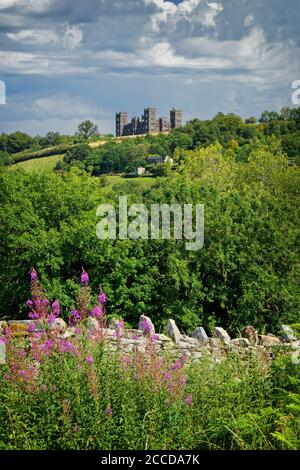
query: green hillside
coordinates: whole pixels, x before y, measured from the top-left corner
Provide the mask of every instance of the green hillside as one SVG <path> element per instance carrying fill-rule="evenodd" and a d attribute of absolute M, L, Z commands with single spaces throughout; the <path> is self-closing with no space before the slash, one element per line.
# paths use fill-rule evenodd
<path fill-rule="evenodd" d="M 53 170 L 58 161 L 62 161 L 63 157 L 63 155 L 53 155 L 51 156 L 45 157 L 29 160 L 23 162 L 17 163 L 16 164 L 11 166 L 12 170 L 16 170 L 19 168 L 21 168 L 28 172 L 39 171 L 49 170 Z"/>

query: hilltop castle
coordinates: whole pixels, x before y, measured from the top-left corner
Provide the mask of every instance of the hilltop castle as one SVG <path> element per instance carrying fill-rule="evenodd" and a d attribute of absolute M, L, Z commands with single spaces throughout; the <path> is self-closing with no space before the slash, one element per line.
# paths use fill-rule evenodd
<path fill-rule="evenodd" d="M 133 117 L 129 123 L 128 120 L 128 112 L 120 112 L 116 113 L 116 137 L 124 136 L 144 134 L 148 133 L 169 131 L 170 130 L 182 126 L 182 111 L 173 108 L 170 112 L 170 120 L 165 117 L 156 118 L 156 108 L 146 108 L 141 118 L 139 117 Z"/>

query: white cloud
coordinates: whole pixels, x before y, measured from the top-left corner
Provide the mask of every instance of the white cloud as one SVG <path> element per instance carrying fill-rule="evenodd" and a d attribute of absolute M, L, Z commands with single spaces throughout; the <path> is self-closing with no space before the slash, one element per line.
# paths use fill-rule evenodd
<path fill-rule="evenodd" d="M 16 33 L 7 33 L 8 38 L 15 42 L 20 42 L 24 44 L 33 44 L 31 45 L 37 44 L 41 45 L 58 42 L 59 40 L 59 35 L 55 32 L 51 30 L 42 29 L 40 30 L 22 30 Z"/>
<path fill-rule="evenodd" d="M 244 20 L 244 26 L 248 27 L 253 25 L 254 23 L 254 18 L 252 14 L 251 14 L 247 16 L 246 16 Z"/>
<path fill-rule="evenodd" d="M 79 27 L 77 26 L 70 26 L 72 27 L 67 27 L 64 34 L 64 46 L 69 49 L 75 49 L 81 46 L 83 38 L 83 33 Z"/>
<path fill-rule="evenodd" d="M 78 26 L 68 26 L 60 32 L 55 31 L 47 29 L 35 29 L 22 30 L 18 32 L 14 33 L 7 33 L 7 37 L 11 40 L 15 42 L 19 42 L 23 44 L 34 45 L 44 45 L 54 43 L 59 43 L 61 42 L 64 48 L 73 50 L 81 46 L 83 38 L 83 33 Z"/>
<path fill-rule="evenodd" d="M 0 0 L 0 10 L 15 6 L 19 6 L 27 10 L 29 10 L 33 12 L 41 13 L 47 10 L 51 4 L 52 0 Z"/>
<path fill-rule="evenodd" d="M 184 0 L 177 5 L 171 2 L 162 0 L 144 0 L 146 4 L 153 4 L 157 6 L 158 11 L 152 15 L 150 19 L 152 26 L 152 31 L 158 33 L 163 25 L 167 24 L 169 28 L 176 29 L 177 24 L 181 21 L 187 21 L 190 25 L 197 24 L 201 24 L 206 27 L 215 27 L 215 18 L 223 9 L 222 5 L 214 2 L 210 3 L 205 0 Z"/>

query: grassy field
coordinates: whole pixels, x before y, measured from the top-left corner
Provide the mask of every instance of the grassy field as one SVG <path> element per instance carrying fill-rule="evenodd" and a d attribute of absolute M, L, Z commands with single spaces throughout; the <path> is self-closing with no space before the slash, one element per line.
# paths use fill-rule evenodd
<path fill-rule="evenodd" d="M 14 170 L 18 170 L 16 169 L 21 168 L 28 172 L 41 171 L 49 170 L 53 170 L 57 162 L 63 159 L 63 155 L 52 155 L 54 156 L 45 157 L 29 160 L 22 162 L 16 164 L 11 167 Z"/>
<path fill-rule="evenodd" d="M 108 185 L 102 188 L 103 193 L 104 192 L 109 192 L 115 185 L 124 183 L 128 182 L 132 184 L 137 186 L 141 186 L 145 188 L 152 186 L 155 182 L 157 178 L 149 177 L 124 178 L 120 175 L 107 175 Z"/>

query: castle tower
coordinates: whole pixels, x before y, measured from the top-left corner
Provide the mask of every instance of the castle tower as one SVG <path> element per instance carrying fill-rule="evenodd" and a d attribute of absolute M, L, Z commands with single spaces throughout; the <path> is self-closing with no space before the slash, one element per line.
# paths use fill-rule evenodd
<path fill-rule="evenodd" d="M 118 112 L 120 113 L 116 113 L 116 136 L 119 137 L 123 135 L 124 135 L 124 128 L 127 126 L 128 122 L 128 113 L 126 112 Z"/>
<path fill-rule="evenodd" d="M 174 107 L 170 112 L 170 117 L 171 129 L 172 129 L 183 126 L 182 125 L 182 111 L 180 110 L 176 110 Z"/>
<path fill-rule="evenodd" d="M 144 132 L 147 133 L 155 132 L 157 129 L 156 109 L 154 108 L 146 108 L 145 110 L 144 108 L 143 120 L 144 128 Z"/>

